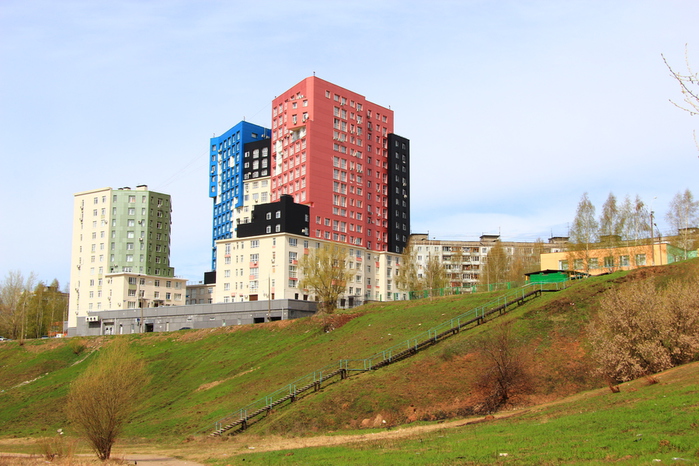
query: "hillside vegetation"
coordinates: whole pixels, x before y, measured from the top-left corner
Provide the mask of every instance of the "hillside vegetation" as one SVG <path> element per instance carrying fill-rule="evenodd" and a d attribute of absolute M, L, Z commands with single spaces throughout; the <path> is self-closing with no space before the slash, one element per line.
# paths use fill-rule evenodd
<path fill-rule="evenodd" d="M 15 342 L 0 342 L 0 437 L 48 436 L 60 428 L 71 433 L 63 408 L 70 383 L 89 366 L 98 350 L 115 338 L 127 339 L 134 350 L 146 361 L 152 381 L 143 388 L 145 400 L 126 430 L 125 436 L 173 441 L 212 432 L 215 421 L 314 370 L 343 359 L 364 358 L 493 299 L 498 293 L 455 296 L 398 303 L 375 303 L 336 315 L 335 330 L 325 334 L 320 317 L 246 326 L 135 335 L 26 341 L 22 346 Z M 529 371 L 533 376 L 530 390 L 512 399 L 508 408 L 530 406 L 605 385 L 603 381 L 590 375 L 592 367 L 585 336 L 586 325 L 596 311 L 598 298 L 608 289 L 626 281 L 668 280 L 698 274 L 699 260 L 590 278 L 557 293 L 548 293 L 499 318 L 440 343 L 404 361 L 330 385 L 275 412 L 249 430 L 256 435 L 278 434 L 302 436 L 318 432 L 393 426 L 418 421 L 434 421 L 473 414 L 483 395 L 475 386 L 484 364 L 473 342 L 486 337 L 504 322 L 510 322 L 516 345 L 531 354 Z"/>

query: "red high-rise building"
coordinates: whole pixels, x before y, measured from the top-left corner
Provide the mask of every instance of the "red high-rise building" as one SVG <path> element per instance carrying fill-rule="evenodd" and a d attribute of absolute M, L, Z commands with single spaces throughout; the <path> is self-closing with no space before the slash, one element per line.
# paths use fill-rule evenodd
<path fill-rule="evenodd" d="M 293 195 L 295 202 L 310 205 L 309 237 L 345 243 L 377 251 L 402 252 L 409 235 L 409 141 L 394 134 L 394 115 L 392 110 L 368 101 L 364 96 L 313 76 L 303 80 L 273 100 L 272 109 L 272 160 L 271 199 L 276 202 L 284 194 Z"/>

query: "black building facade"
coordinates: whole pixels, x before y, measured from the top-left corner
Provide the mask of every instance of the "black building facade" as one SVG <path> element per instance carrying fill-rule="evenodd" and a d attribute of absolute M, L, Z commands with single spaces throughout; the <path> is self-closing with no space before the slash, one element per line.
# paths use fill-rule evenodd
<path fill-rule="evenodd" d="M 237 237 L 240 238 L 278 233 L 287 233 L 299 235 L 309 236 L 309 214 L 310 210 L 309 206 L 295 203 L 291 195 L 282 195 L 278 202 L 256 205 L 253 209 L 250 223 L 242 223 L 237 226 Z"/>
<path fill-rule="evenodd" d="M 270 175 L 271 171 L 270 159 L 271 139 L 262 139 L 262 140 L 250 142 L 244 145 L 243 176 L 243 180 L 250 180 L 262 177 L 266 177 Z"/>
<path fill-rule="evenodd" d="M 389 200 L 388 251 L 400 254 L 406 246 L 410 235 L 410 151 L 409 139 L 393 134 L 388 134 L 389 161 L 388 173 L 389 181 Z"/>

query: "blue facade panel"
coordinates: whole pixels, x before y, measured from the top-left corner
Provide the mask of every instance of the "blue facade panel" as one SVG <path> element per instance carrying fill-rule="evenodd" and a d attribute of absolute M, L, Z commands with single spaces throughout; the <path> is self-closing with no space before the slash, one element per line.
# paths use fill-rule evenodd
<path fill-rule="evenodd" d="M 216 270 L 216 249 L 215 244 L 217 240 L 231 238 L 235 227 L 233 223 L 233 210 L 243 205 L 243 154 L 245 143 L 271 138 L 271 130 L 245 121 L 242 121 L 221 135 L 210 139 L 209 180 L 209 197 L 213 199 L 212 250 L 212 270 Z"/>

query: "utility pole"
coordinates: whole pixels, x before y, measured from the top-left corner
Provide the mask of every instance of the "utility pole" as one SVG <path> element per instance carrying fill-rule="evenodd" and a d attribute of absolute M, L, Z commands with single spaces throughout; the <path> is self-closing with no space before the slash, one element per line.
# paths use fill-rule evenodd
<path fill-rule="evenodd" d="M 653 210 L 650 210 L 650 219 L 651 237 L 651 241 L 652 261 L 652 265 L 655 266 L 655 234 L 653 225 L 654 225 L 653 217 L 654 213 Z"/>
<path fill-rule="evenodd" d="M 271 319 L 271 273 L 272 272 L 268 273 L 268 306 L 267 321 L 269 322 Z"/>

